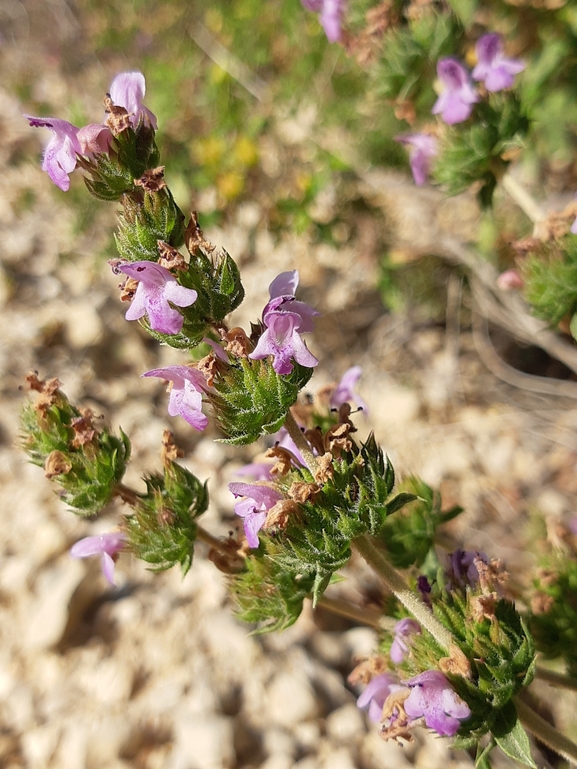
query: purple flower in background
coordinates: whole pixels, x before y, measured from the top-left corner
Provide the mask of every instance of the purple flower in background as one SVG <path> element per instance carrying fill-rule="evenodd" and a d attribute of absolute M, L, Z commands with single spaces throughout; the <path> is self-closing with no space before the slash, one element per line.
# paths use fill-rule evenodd
<path fill-rule="evenodd" d="M 52 131 L 52 135 L 45 149 L 42 166 L 42 170 L 48 173 L 51 180 L 63 191 L 68 191 L 70 184 L 69 174 L 75 169 L 77 162 L 77 154 L 83 153 L 78 137 L 79 129 L 67 121 L 54 118 L 41 118 L 23 115 L 29 122 L 31 127 L 46 127 Z"/>
<path fill-rule="evenodd" d="M 479 558 L 486 563 L 488 563 L 487 555 L 479 551 L 464 551 L 459 549 L 450 554 L 446 572 L 448 582 L 447 589 L 463 588 L 467 586 L 473 586 L 477 584 L 479 580 L 479 573 L 474 561 Z"/>
<path fill-rule="evenodd" d="M 437 65 L 437 74 L 443 86 L 443 90 L 432 109 L 433 114 L 441 114 L 442 119 L 450 125 L 462 122 L 470 116 L 473 104 L 480 100 L 470 82 L 468 71 L 458 59 L 448 57 L 440 60 Z"/>
<path fill-rule="evenodd" d="M 478 62 L 473 71 L 472 75 L 475 80 L 482 81 L 489 92 L 497 92 L 513 86 L 515 76 L 525 69 L 526 65 L 519 60 L 511 59 L 504 56 L 502 38 L 496 33 L 491 33 L 482 36 L 477 42 L 475 49 Z"/>
<path fill-rule="evenodd" d="M 169 306 L 169 302 L 181 307 L 188 307 L 196 301 L 197 291 L 179 285 L 174 276 L 165 268 L 149 260 L 120 265 L 117 269 L 137 281 L 138 285 L 134 298 L 125 316 L 127 320 L 136 320 L 147 314 L 151 329 L 168 334 L 176 334 L 181 330 L 183 323 L 183 317 L 178 311 Z"/>
<path fill-rule="evenodd" d="M 346 6 L 345 0 L 301 0 L 303 6 L 307 9 L 320 14 L 320 22 L 330 43 L 337 42 L 341 36 L 341 25 Z"/>
<path fill-rule="evenodd" d="M 174 365 L 144 372 L 143 377 L 158 377 L 171 382 L 171 386 L 168 407 L 168 413 L 172 416 L 180 416 L 196 429 L 200 431 L 204 430 L 208 423 L 208 419 L 202 412 L 202 394 L 208 390 L 206 380 L 202 373 L 196 369 L 186 366 Z"/>
<path fill-rule="evenodd" d="M 115 77 L 111 85 L 109 93 L 111 99 L 114 105 L 122 107 L 129 113 L 131 126 L 136 129 L 140 123 L 152 127 L 155 131 L 157 128 L 157 120 L 155 115 L 143 105 L 143 101 L 145 94 L 145 78 L 140 71 L 122 73 Z"/>
<path fill-rule="evenodd" d="M 273 356 L 273 368 L 276 373 L 282 375 L 289 375 L 293 369 L 292 358 L 301 365 L 307 367 L 315 367 L 318 363 L 316 357 L 310 353 L 298 332 L 301 324 L 301 317 L 295 313 L 271 311 L 267 314 L 265 319 L 266 329 L 260 338 L 254 351 L 248 357 L 252 359 L 263 359 L 271 355 Z"/>
<path fill-rule="evenodd" d="M 409 135 L 396 137 L 395 140 L 409 147 L 410 160 L 409 160 L 415 183 L 418 187 L 424 185 L 427 181 L 433 158 L 437 155 L 438 149 L 438 144 L 437 139 L 433 136 L 425 134 L 413 134 Z"/>
<path fill-rule="evenodd" d="M 243 525 L 249 547 L 256 549 L 259 545 L 258 532 L 264 525 L 268 512 L 283 496 L 279 491 L 269 486 L 235 482 L 229 484 L 229 490 L 237 497 L 244 497 L 235 504 L 235 513 L 243 518 Z"/>
<path fill-rule="evenodd" d="M 422 673 L 406 682 L 412 691 L 404 703 L 405 711 L 409 717 L 415 719 L 424 717 L 426 725 L 442 736 L 454 736 L 460 726 L 460 721 L 468 718 L 471 712 L 467 704 L 454 692 L 445 676 L 438 670 L 430 670 Z"/>
<path fill-rule="evenodd" d="M 570 232 L 573 234 L 577 234 L 577 218 L 576 218 L 573 223 L 570 229 Z"/>
<path fill-rule="evenodd" d="M 390 651 L 390 659 L 395 664 L 401 664 L 409 652 L 409 639 L 414 635 L 422 633 L 419 623 L 415 620 L 410 618 L 404 618 L 395 624 L 394 629 L 395 636 Z"/>
<path fill-rule="evenodd" d="M 362 709 L 368 708 L 368 715 L 371 721 L 375 722 L 379 722 L 382 717 L 383 706 L 386 700 L 392 692 L 402 688 L 397 679 L 393 674 L 385 673 L 373 677 L 357 700 L 357 706 Z"/>
<path fill-rule="evenodd" d="M 240 476 L 249 476 L 253 477 L 255 481 L 270 481 L 274 478 L 271 474 L 271 470 L 274 464 L 270 462 L 255 462 L 246 465 L 236 471 L 235 475 Z"/>
<path fill-rule="evenodd" d="M 350 368 L 345 372 L 331 396 L 330 404 L 337 408 L 345 402 L 351 402 L 360 407 L 368 414 L 368 408 L 365 402 L 355 391 L 355 387 L 362 373 L 361 367 L 357 365 Z"/>
<path fill-rule="evenodd" d="M 280 313 L 289 312 L 299 316 L 301 322 L 299 327 L 300 333 L 314 331 L 313 318 L 321 314 L 306 303 L 296 300 L 295 296 L 299 281 L 299 272 L 295 270 L 279 274 L 271 283 L 269 287 L 270 300 L 265 307 L 263 313 L 263 321 L 267 325 L 267 315 L 272 312 Z"/>
<path fill-rule="evenodd" d="M 101 535 L 87 537 L 77 542 L 70 550 L 70 555 L 75 558 L 83 558 L 95 555 L 100 555 L 102 562 L 102 570 L 104 575 L 110 584 L 115 585 L 114 576 L 115 561 L 114 556 L 122 549 L 127 538 L 126 535 L 120 532 L 112 532 Z"/>
<path fill-rule="evenodd" d="M 500 274 L 497 279 L 497 285 L 500 290 L 507 291 L 522 289 L 525 284 L 523 279 L 517 270 L 513 269 L 509 269 Z"/>

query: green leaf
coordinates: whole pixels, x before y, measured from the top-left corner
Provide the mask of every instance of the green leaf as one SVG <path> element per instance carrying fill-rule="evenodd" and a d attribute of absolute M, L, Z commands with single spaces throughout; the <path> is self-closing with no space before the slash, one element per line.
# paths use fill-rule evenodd
<path fill-rule="evenodd" d="M 481 747 L 480 742 L 477 746 L 477 751 L 476 755 L 475 762 L 476 769 L 492 769 L 491 764 L 489 757 L 496 744 L 495 740 L 491 739 L 490 741 L 484 749 Z"/>
<path fill-rule="evenodd" d="M 534 769 L 538 769 L 531 755 L 529 738 L 525 730 L 518 719 L 517 719 L 511 729 L 504 735 L 498 737 L 494 735 L 495 741 L 502 751 L 508 756 Z"/>

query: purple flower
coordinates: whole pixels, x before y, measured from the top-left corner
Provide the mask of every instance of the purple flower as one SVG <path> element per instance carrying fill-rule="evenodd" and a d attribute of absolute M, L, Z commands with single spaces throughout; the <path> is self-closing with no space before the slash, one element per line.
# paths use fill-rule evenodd
<path fill-rule="evenodd" d="M 156 130 L 157 128 L 157 120 L 154 114 L 142 104 L 145 93 L 145 78 L 141 72 L 127 72 L 119 74 L 112 82 L 109 93 L 111 99 L 114 105 L 122 107 L 127 110 L 130 116 L 130 122 L 133 128 L 137 128 L 141 124 L 149 126 Z"/>
<path fill-rule="evenodd" d="M 363 409 L 368 414 L 368 408 L 365 402 L 355 391 L 355 387 L 362 373 L 361 367 L 357 365 L 350 368 L 345 372 L 332 394 L 330 402 L 332 406 L 337 407 L 346 402 L 352 402 Z"/>
<path fill-rule="evenodd" d="M 525 284 L 523 279 L 517 270 L 513 269 L 509 269 L 500 274 L 497 279 L 497 285 L 500 290 L 507 291 L 522 289 Z"/>
<path fill-rule="evenodd" d="M 473 71 L 472 75 L 475 80 L 482 81 L 489 92 L 497 92 L 512 86 L 516 75 L 525 69 L 526 65 L 519 60 L 511 59 L 504 56 L 503 44 L 500 35 L 493 33 L 482 36 L 477 42 L 475 49 L 478 62 Z"/>
<path fill-rule="evenodd" d="M 475 586 L 479 580 L 479 573 L 474 561 L 479 558 L 486 563 L 488 563 L 487 555 L 479 551 L 464 551 L 459 549 L 450 554 L 446 572 L 448 589 L 464 588 L 467 586 Z"/>
<path fill-rule="evenodd" d="M 409 652 L 409 640 L 411 636 L 422 633 L 419 623 L 415 620 L 410 618 L 404 618 L 395 624 L 394 629 L 395 636 L 390 651 L 390 659 L 395 664 L 401 664 Z"/>
<path fill-rule="evenodd" d="M 236 472 L 235 475 L 244 477 L 245 476 L 249 476 L 253 477 L 255 481 L 270 481 L 274 478 L 271 474 L 271 470 L 274 464 L 270 462 L 256 462 L 245 465 Z"/>
<path fill-rule="evenodd" d="M 570 229 L 570 232 L 573 234 L 577 234 L 577 218 L 576 218 L 573 223 Z"/>
<path fill-rule="evenodd" d="M 229 489 L 235 496 L 244 498 L 235 504 L 235 513 L 243 518 L 243 525 L 249 547 L 256 549 L 259 545 L 258 532 L 264 525 L 268 512 L 283 496 L 280 492 L 269 486 L 236 482 L 229 484 Z"/>
<path fill-rule="evenodd" d="M 437 155 L 438 149 L 438 143 L 436 137 L 429 135 L 420 133 L 396 137 L 395 140 L 409 147 L 410 158 L 409 160 L 415 183 L 418 187 L 424 185 L 427 181 L 431 166 L 432 159 Z"/>
<path fill-rule="evenodd" d="M 139 261 L 118 266 L 119 271 L 139 282 L 132 302 L 125 316 L 127 320 L 136 320 L 147 314 L 151 329 L 167 334 L 177 334 L 183 326 L 183 318 L 181 314 L 170 306 L 169 302 L 180 307 L 187 307 L 193 304 L 197 298 L 197 291 L 181 286 L 167 269 L 153 262 L 147 261 Z"/>
<path fill-rule="evenodd" d="M 90 124 L 83 127 L 78 130 L 77 137 L 81 147 L 81 155 L 90 156 L 94 154 L 107 154 L 113 137 L 109 128 L 104 125 L 98 124 Z"/>
<path fill-rule="evenodd" d="M 313 318 L 321 314 L 306 303 L 296 300 L 295 296 L 299 281 L 299 272 L 295 270 L 279 274 L 271 283 L 269 287 L 270 300 L 263 310 L 263 321 L 267 325 L 267 315 L 272 312 L 280 313 L 289 312 L 299 316 L 301 322 L 299 327 L 300 333 L 310 332 L 314 330 Z"/>
<path fill-rule="evenodd" d="M 171 382 L 171 386 L 168 407 L 168 413 L 172 416 L 180 416 L 196 429 L 200 431 L 204 430 L 208 423 L 208 419 L 202 412 L 202 394 L 209 389 L 202 373 L 196 369 L 186 366 L 174 365 L 144 372 L 143 377 L 158 377 Z"/>
<path fill-rule="evenodd" d="M 392 692 L 401 688 L 397 678 L 393 674 L 385 673 L 376 676 L 372 679 L 357 700 L 357 706 L 362 709 L 368 708 L 368 715 L 371 721 L 375 722 L 379 722 L 382 717 L 383 706 L 386 700 Z"/>
<path fill-rule="evenodd" d="M 298 332 L 301 322 L 301 317 L 295 313 L 285 312 L 268 312 L 265 322 L 267 327 L 260 338 L 254 351 L 248 357 L 252 359 L 263 359 L 271 355 L 273 356 L 273 368 L 276 373 L 282 375 L 289 375 L 293 369 L 292 358 L 301 365 L 307 367 L 315 367 L 318 363 L 316 357 L 310 353 Z"/>
<path fill-rule="evenodd" d="M 100 555 L 102 562 L 102 570 L 104 575 L 110 584 L 115 585 L 114 576 L 115 560 L 114 556 L 122 549 L 127 538 L 125 534 L 120 532 L 112 532 L 101 535 L 87 537 L 77 542 L 70 550 L 70 555 L 75 558 L 83 558 L 95 555 Z"/>
<path fill-rule="evenodd" d="M 468 718 L 471 712 L 467 704 L 454 692 L 445 676 L 438 670 L 428 670 L 409 680 L 407 684 L 412 690 L 409 696 L 404 703 L 405 711 L 409 717 L 415 719 L 424 717 L 426 725 L 442 736 L 453 736 L 458 730 L 460 726 L 460 721 Z"/>
<path fill-rule="evenodd" d="M 341 36 L 341 25 L 346 5 L 345 0 L 301 0 L 303 6 L 307 9 L 320 14 L 320 22 L 330 43 L 337 42 Z"/>
<path fill-rule="evenodd" d="M 52 135 L 45 149 L 42 166 L 42 170 L 48 173 L 51 180 L 63 191 L 68 191 L 70 184 L 69 174 L 75 169 L 77 162 L 77 155 L 82 153 L 81 145 L 78 136 L 79 130 L 69 122 L 55 118 L 41 118 L 23 115 L 29 122 L 31 127 L 46 127 L 52 131 Z"/>
<path fill-rule="evenodd" d="M 441 114 L 442 119 L 450 125 L 465 121 L 471 114 L 473 104 L 480 100 L 469 80 L 468 71 L 460 61 L 451 57 L 440 59 L 437 65 L 437 74 L 444 88 L 432 109 L 433 114 Z"/>

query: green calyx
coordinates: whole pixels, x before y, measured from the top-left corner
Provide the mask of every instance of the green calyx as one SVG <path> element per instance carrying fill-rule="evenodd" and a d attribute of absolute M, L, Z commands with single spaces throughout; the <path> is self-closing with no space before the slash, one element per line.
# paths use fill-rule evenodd
<path fill-rule="evenodd" d="M 120 430 L 120 438 L 101 427 L 95 425 L 89 412 L 82 412 L 71 405 L 66 397 L 59 389 L 47 396 L 48 400 L 44 405 L 27 403 L 23 408 L 21 418 L 23 446 L 33 463 L 44 468 L 46 476 L 55 480 L 62 488 L 60 496 L 76 514 L 85 517 L 97 515 L 112 499 L 117 485 L 123 478 L 130 455 L 130 443 L 128 437 Z"/>
<path fill-rule="evenodd" d="M 296 401 L 299 392 L 311 378 L 314 369 L 303 367 L 296 363 L 291 374 L 284 376 L 275 373 L 270 360 L 251 360 L 247 358 L 241 358 L 226 371 L 215 378 L 214 393 L 209 394 L 216 418 L 224 434 L 223 441 L 234 445 L 244 445 L 256 441 L 260 436 L 276 432 L 282 425 L 289 409 Z"/>
<path fill-rule="evenodd" d="M 184 577 L 191 567 L 197 530 L 196 519 L 207 510 L 209 500 L 206 486 L 187 470 L 174 462 L 170 462 L 165 468 L 163 476 L 155 474 L 145 478 L 148 493 L 138 498 L 134 511 L 127 519 L 127 530 L 130 548 L 137 557 L 152 565 L 152 570 L 157 571 L 168 570 L 179 563 Z"/>
<path fill-rule="evenodd" d="M 120 257 L 128 262 L 143 261 L 159 261 L 158 242 L 162 241 L 177 249 L 184 243 L 184 217 L 167 187 L 154 191 L 136 190 L 132 195 L 125 195 L 122 199 L 123 210 L 119 215 L 119 223 L 118 232 L 115 236 L 116 244 Z"/>

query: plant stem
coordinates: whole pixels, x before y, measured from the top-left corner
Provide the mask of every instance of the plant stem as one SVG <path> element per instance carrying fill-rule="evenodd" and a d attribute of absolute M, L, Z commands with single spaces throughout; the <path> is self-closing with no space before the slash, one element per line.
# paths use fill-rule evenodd
<path fill-rule="evenodd" d="M 312 452 L 310 445 L 301 431 L 292 414 L 289 409 L 287 413 L 284 425 L 293 441 L 301 453 L 307 466 L 313 475 L 314 478 L 318 469 L 316 460 Z"/>
<path fill-rule="evenodd" d="M 504 188 L 510 196 L 518 205 L 533 223 L 537 223 L 543 221 L 546 217 L 542 209 L 519 182 L 507 172 L 502 178 L 501 182 Z"/>
<path fill-rule="evenodd" d="M 567 761 L 577 766 L 577 744 L 572 741 L 544 719 L 522 700 L 515 697 L 515 704 L 520 722 L 534 737 Z"/>
<path fill-rule="evenodd" d="M 114 496 L 121 497 L 122 501 L 134 507 L 136 504 L 138 499 L 141 495 L 135 490 L 129 487 L 122 483 L 117 483 L 115 487 L 113 492 Z"/>
<path fill-rule="evenodd" d="M 205 543 L 211 548 L 228 557 L 231 557 L 231 549 L 229 540 L 224 540 L 213 535 L 201 526 L 197 525 L 196 539 Z"/>
<path fill-rule="evenodd" d="M 335 598 L 324 595 L 317 601 L 317 607 L 321 607 L 339 615 L 376 629 L 378 630 L 390 623 L 386 622 L 391 618 L 383 617 L 378 610 L 359 607 L 349 602 L 339 598 Z M 391 619 L 391 628 L 395 621 Z"/>
<path fill-rule="evenodd" d="M 415 618 L 433 637 L 443 647 L 448 650 L 455 644 L 452 634 L 439 622 L 426 605 L 413 591 L 409 590 L 403 578 L 388 561 L 384 555 L 376 546 L 368 535 L 363 535 L 352 540 L 352 545 L 389 588 L 401 603 L 412 613 Z"/>
<path fill-rule="evenodd" d="M 577 679 L 567 675 L 555 672 L 546 668 L 538 667 L 536 669 L 536 678 L 540 679 L 554 686 L 570 690 L 577 691 Z"/>

